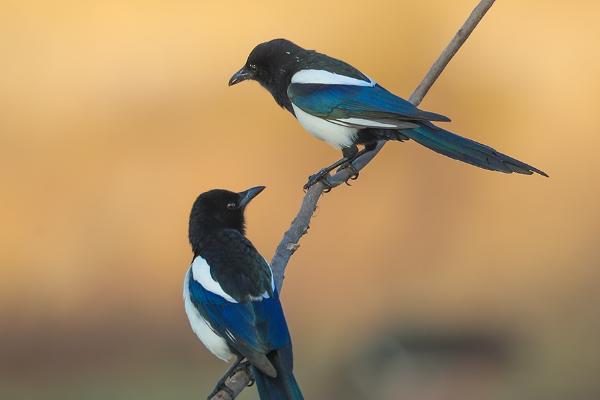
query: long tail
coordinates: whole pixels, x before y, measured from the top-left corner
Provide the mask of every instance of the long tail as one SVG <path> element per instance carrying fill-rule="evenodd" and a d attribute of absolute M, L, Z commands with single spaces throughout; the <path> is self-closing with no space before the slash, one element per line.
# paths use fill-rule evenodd
<path fill-rule="evenodd" d="M 536 173 L 548 177 L 546 173 L 532 166 L 506 155 L 501 153 L 490 147 L 453 133 L 440 128 L 430 123 L 426 123 L 419 127 L 398 131 L 399 135 L 399 140 L 405 140 L 409 138 L 434 151 L 447 156 L 485 169 L 507 173 L 516 173 L 529 175 Z"/>
<path fill-rule="evenodd" d="M 289 357 L 280 351 L 274 351 L 267 356 L 276 369 L 278 374 L 276 378 L 271 378 L 256 368 L 253 368 L 254 375 L 260 400 L 304 400 L 299 386 L 295 379 L 292 371 L 291 352 Z"/>

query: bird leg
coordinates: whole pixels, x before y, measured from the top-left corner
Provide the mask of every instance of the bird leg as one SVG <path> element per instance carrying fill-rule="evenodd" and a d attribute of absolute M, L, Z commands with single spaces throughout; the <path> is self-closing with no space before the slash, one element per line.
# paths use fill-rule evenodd
<path fill-rule="evenodd" d="M 355 151 L 352 157 L 346 157 L 352 159 L 345 165 L 343 165 L 337 170 L 340 171 L 343 169 L 349 169 L 352 174 L 345 182 L 346 185 L 351 186 L 348 180 L 356 180 L 359 176 L 359 172 L 353 164 L 354 161 L 361 156 L 375 149 L 377 145 L 377 142 L 368 142 L 364 144 L 364 148 L 360 151 Z"/>
<path fill-rule="evenodd" d="M 349 182 L 350 180 L 354 180 L 358 179 L 359 175 L 359 171 L 354 167 L 352 163 L 348 163 L 344 168 L 345 169 L 349 169 L 352 174 L 344 183 L 348 186 L 352 186 Z"/>
<path fill-rule="evenodd" d="M 316 173 L 310 176 L 309 177 L 307 182 L 304 186 L 304 190 L 308 190 L 312 186 L 321 180 L 326 187 L 325 192 L 332 190 L 332 186 L 326 179 L 331 171 L 338 167 L 352 162 L 355 158 L 356 154 L 359 154 L 358 149 L 354 144 L 353 146 L 344 148 L 342 149 L 343 157 L 339 160 L 328 166 L 320 170 Z"/>
<path fill-rule="evenodd" d="M 209 400 L 213 398 L 218 392 L 223 391 L 227 392 L 231 398 L 235 398 L 235 394 L 226 384 L 227 379 L 234 375 L 234 374 L 240 370 L 248 367 L 249 363 L 248 361 L 241 362 L 245 359 L 243 357 L 237 356 L 235 361 L 228 369 L 221 379 L 217 383 L 212 391 L 206 399 Z"/>
<path fill-rule="evenodd" d="M 343 158 L 324 168 L 309 177 L 307 182 L 304 186 L 304 190 L 308 190 L 312 186 L 321 180 L 326 187 L 325 193 L 332 189 L 332 185 L 328 182 L 327 177 L 332 170 L 339 167 L 338 171 L 348 167 L 353 174 L 346 181 L 347 185 L 349 180 L 355 180 L 359 177 L 359 172 L 352 164 L 352 162 L 362 155 L 372 151 L 376 146 L 376 142 L 372 143 L 367 143 L 363 149 L 359 151 L 356 145 L 342 149 Z"/>
<path fill-rule="evenodd" d="M 348 162 L 348 159 L 344 157 L 332 164 L 320 170 L 316 173 L 310 176 L 309 177 L 307 183 L 303 186 L 304 190 L 308 190 L 312 186 L 318 182 L 322 181 L 326 187 L 326 191 L 331 190 L 332 186 L 327 180 L 329 173 L 336 168 Z"/>
<path fill-rule="evenodd" d="M 348 152 L 344 153 L 345 158 L 350 159 L 346 164 L 341 166 L 338 170 L 338 172 L 344 169 L 348 169 L 353 173 L 345 182 L 346 185 L 351 186 L 348 180 L 355 180 L 359 177 L 359 172 L 353 165 L 353 161 L 361 155 L 359 154 L 365 154 L 357 151 L 359 150 L 354 145 L 354 151 L 349 155 Z M 344 148 L 343 153 L 345 149 Z"/>

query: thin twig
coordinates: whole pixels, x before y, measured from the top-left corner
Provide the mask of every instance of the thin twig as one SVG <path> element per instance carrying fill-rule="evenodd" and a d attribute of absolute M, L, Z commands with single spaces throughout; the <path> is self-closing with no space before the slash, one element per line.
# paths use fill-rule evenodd
<path fill-rule="evenodd" d="M 278 290 L 281 291 L 283 283 L 285 269 L 291 257 L 298 248 L 301 237 L 307 233 L 310 221 L 316 209 L 319 200 L 325 189 L 324 185 L 320 182 L 311 187 L 304 196 L 300 209 L 278 246 L 271 262 L 271 266 Z M 493 4 L 495 0 L 481 0 L 430 69 L 427 74 L 409 98 L 410 102 L 415 106 L 419 105 L 452 58 L 464 43 Z M 249 371 L 241 370 L 235 374 L 235 384 L 231 384 L 231 378 L 226 383 L 230 390 L 237 396 L 250 381 Z M 385 142 L 378 142 L 376 149 L 363 155 L 353 162 L 354 169 L 359 172 L 374 158 L 383 147 Z M 329 182 L 332 187 L 336 187 L 348 180 L 355 173 L 349 169 L 342 169 L 329 178 Z M 220 391 L 209 400 L 234 400 L 226 391 Z"/>

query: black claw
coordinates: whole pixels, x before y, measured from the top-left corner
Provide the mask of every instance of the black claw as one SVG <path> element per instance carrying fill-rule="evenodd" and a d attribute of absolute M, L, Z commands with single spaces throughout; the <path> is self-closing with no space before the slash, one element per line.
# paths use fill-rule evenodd
<path fill-rule="evenodd" d="M 323 169 L 309 177 L 307 183 L 302 188 L 306 191 L 312 186 L 318 182 L 321 181 L 326 187 L 327 188 L 325 192 L 326 192 L 330 191 L 333 186 L 328 182 L 327 181 L 329 170 L 325 169 Z"/>
<path fill-rule="evenodd" d="M 332 189 L 334 186 L 330 183 L 328 174 L 319 181 L 323 184 L 325 188 L 323 191 L 325 193 L 329 193 Z"/>
<path fill-rule="evenodd" d="M 248 365 L 247 362 L 243 362 L 233 369 L 229 375 L 230 378 L 238 372 L 243 370 L 247 368 Z"/>
<path fill-rule="evenodd" d="M 345 180 L 345 184 L 349 186 L 353 186 L 349 183 L 350 180 L 354 180 L 358 179 L 359 175 L 359 171 L 350 163 L 348 165 L 343 168 L 345 169 L 349 169 L 352 173 L 352 174 L 349 178 Z"/>
<path fill-rule="evenodd" d="M 247 385 L 249 387 L 253 386 L 255 382 L 253 371 L 249 368 L 251 364 L 247 361 L 240 365 L 240 370 L 243 369 L 245 369 L 249 377 L 249 381 Z"/>
<path fill-rule="evenodd" d="M 351 180 L 356 180 L 359 176 L 359 170 L 356 169 L 353 164 L 349 163 L 347 167 L 352 173 L 352 175 L 348 178 Z"/>
<path fill-rule="evenodd" d="M 249 387 L 254 385 L 255 381 L 254 372 L 250 367 L 250 363 L 248 362 L 246 366 L 247 368 L 247 372 L 249 376 L 249 381 L 247 385 Z"/>
<path fill-rule="evenodd" d="M 309 177 L 307 182 L 303 187 L 303 188 L 305 192 L 319 180 L 315 177 L 319 174 L 314 174 Z"/>
<path fill-rule="evenodd" d="M 358 178 L 359 174 L 359 170 L 350 162 L 340 167 L 337 171 L 338 172 L 340 172 L 346 169 L 347 169 L 353 174 L 348 179 L 352 180 L 356 180 Z"/>

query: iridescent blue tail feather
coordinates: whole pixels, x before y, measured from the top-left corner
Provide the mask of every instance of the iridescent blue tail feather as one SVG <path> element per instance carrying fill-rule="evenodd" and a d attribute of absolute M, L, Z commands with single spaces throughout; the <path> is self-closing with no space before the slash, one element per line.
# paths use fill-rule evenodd
<path fill-rule="evenodd" d="M 445 130 L 430 123 L 424 123 L 418 128 L 402 130 L 399 133 L 434 151 L 452 158 L 461 161 L 486 169 L 506 173 L 515 173 L 531 175 L 535 173 L 548 177 L 546 173 L 530 165 L 504 154 L 499 152 L 488 146 Z"/>

